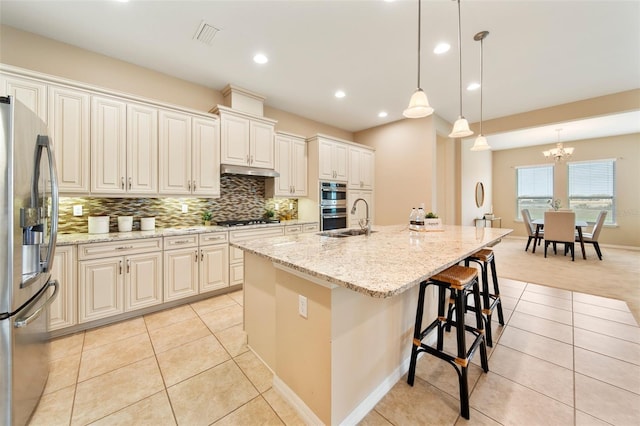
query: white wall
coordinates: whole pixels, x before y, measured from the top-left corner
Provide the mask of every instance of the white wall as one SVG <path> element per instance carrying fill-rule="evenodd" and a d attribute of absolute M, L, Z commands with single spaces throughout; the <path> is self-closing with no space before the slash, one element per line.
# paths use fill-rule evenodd
<path fill-rule="evenodd" d="M 472 226 L 475 218 L 482 218 L 484 214 L 491 211 L 493 202 L 492 191 L 493 186 L 492 177 L 492 151 L 470 151 L 471 146 L 473 146 L 474 138 L 470 138 L 462 141 L 461 152 L 461 225 Z M 476 207 L 475 195 L 476 183 L 482 182 L 484 186 L 484 204 L 480 207 Z"/>

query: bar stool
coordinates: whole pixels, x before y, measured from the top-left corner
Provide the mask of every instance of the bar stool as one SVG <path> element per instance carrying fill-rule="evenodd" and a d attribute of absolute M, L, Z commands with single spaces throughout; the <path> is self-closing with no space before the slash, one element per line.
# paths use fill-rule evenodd
<path fill-rule="evenodd" d="M 498 281 L 495 265 L 495 259 L 493 250 L 486 248 L 473 253 L 465 259 L 465 266 L 469 266 L 470 262 L 474 262 L 480 265 L 482 276 L 482 288 L 481 293 L 483 304 L 482 313 L 485 317 L 486 343 L 489 347 L 493 347 L 492 340 L 492 335 L 491 322 L 493 311 L 497 308 L 499 321 L 500 325 L 504 325 L 504 318 L 500 296 Z M 493 293 L 490 292 L 488 278 L 488 267 L 491 266 L 491 272 L 493 284 Z M 471 310 L 475 310 L 475 308 L 467 304 L 467 309 Z"/>
<path fill-rule="evenodd" d="M 410 365 L 407 381 L 413 387 L 415 376 L 417 357 L 420 352 L 425 352 L 446 361 L 455 368 L 458 375 L 461 409 L 461 414 L 464 418 L 469 419 L 469 396 L 467 375 L 468 365 L 476 350 L 480 347 L 481 363 L 484 372 L 488 372 L 488 364 L 483 326 L 484 321 L 479 310 L 475 311 L 476 321 L 476 328 L 465 324 L 466 295 L 473 294 L 475 305 L 480 306 L 480 292 L 477 278 L 478 274 L 476 269 L 459 265 L 455 265 L 421 283 L 419 293 Z M 438 286 L 438 317 L 423 330 L 422 323 L 426 288 L 430 285 Z M 443 329 L 448 326 L 456 327 L 457 343 L 456 356 L 443 351 L 444 341 Z M 446 290 L 451 291 L 451 297 L 455 302 L 456 320 L 450 320 L 445 315 L 446 301 Z M 435 348 L 422 342 L 433 330 L 437 330 L 437 339 Z M 475 337 L 468 351 L 466 348 L 466 341 L 465 330 L 471 332 Z"/>

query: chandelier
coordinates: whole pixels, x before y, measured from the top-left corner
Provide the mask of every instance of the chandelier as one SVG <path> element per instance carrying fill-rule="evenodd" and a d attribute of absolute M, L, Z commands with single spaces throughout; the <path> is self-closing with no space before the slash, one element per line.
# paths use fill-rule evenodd
<path fill-rule="evenodd" d="M 561 128 L 556 130 L 558 133 L 556 148 L 549 150 L 543 151 L 543 155 L 548 159 L 553 159 L 557 162 L 569 159 L 574 151 L 574 147 L 563 147 L 563 145 L 560 141 L 560 132 L 562 130 Z"/>

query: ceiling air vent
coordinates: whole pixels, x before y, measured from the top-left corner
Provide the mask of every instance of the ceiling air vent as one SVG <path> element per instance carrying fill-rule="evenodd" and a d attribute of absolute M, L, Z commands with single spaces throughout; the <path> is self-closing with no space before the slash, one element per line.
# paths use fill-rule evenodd
<path fill-rule="evenodd" d="M 203 20 L 200 24 L 197 30 L 194 35 L 193 39 L 204 43 L 210 46 L 212 45 L 213 40 L 219 29 L 216 28 L 208 24 Z"/>

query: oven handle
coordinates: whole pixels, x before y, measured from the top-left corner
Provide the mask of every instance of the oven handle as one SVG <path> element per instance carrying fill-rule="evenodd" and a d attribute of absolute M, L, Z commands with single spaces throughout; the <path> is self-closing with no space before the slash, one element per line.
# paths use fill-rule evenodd
<path fill-rule="evenodd" d="M 331 192 L 342 193 L 346 193 L 347 191 L 346 189 L 326 188 L 321 188 L 322 192 Z"/>
<path fill-rule="evenodd" d="M 347 217 L 346 212 L 345 214 L 329 215 L 322 215 L 322 219 L 332 219 L 345 218 Z"/>

